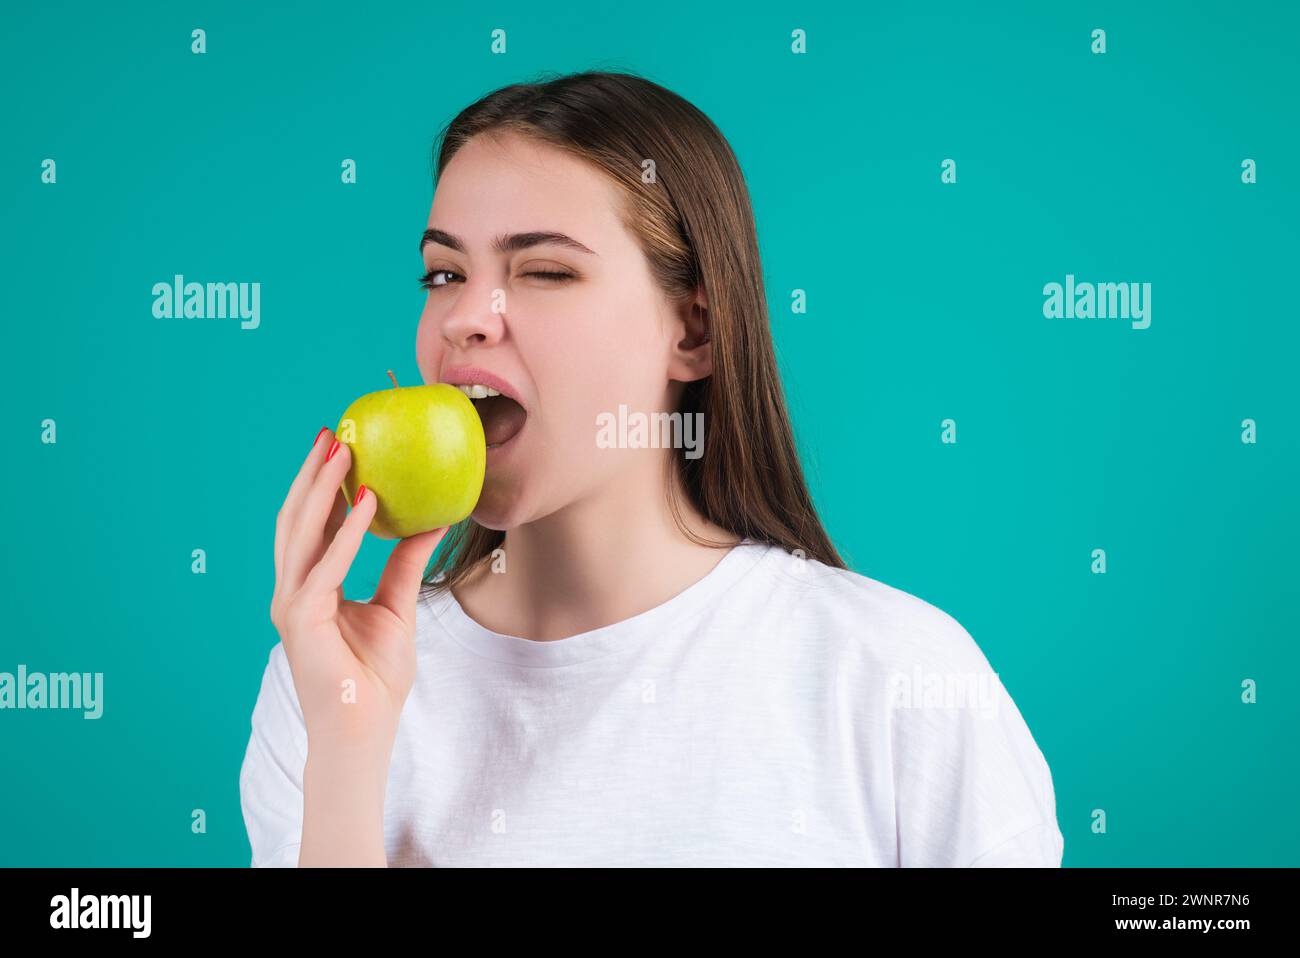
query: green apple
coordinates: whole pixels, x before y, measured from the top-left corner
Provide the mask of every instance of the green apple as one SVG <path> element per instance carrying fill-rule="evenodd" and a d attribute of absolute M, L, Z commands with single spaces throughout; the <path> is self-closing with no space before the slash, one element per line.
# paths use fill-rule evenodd
<path fill-rule="evenodd" d="M 394 387 L 362 395 L 346 408 L 335 436 L 350 449 L 352 461 L 342 486 L 351 504 L 361 484 L 376 495 L 378 507 L 368 531 L 381 538 L 403 538 L 461 521 L 472 512 L 480 496 L 485 476 L 486 448 L 483 424 L 471 400 L 459 389 L 445 383 L 398 388 L 394 379 Z"/>

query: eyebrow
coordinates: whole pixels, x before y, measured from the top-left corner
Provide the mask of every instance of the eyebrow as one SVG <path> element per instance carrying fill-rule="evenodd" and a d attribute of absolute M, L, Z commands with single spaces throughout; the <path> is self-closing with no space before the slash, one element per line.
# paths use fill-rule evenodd
<path fill-rule="evenodd" d="M 496 237 L 493 242 L 493 250 L 499 253 L 508 253 L 540 245 L 556 245 L 592 255 L 599 255 L 583 244 L 563 233 L 552 231 L 534 231 L 525 233 L 505 234 Z M 466 250 L 464 242 L 456 236 L 441 229 L 433 228 L 424 230 L 419 247 L 421 254 L 426 246 L 435 243 L 446 246 L 463 254 Z"/>

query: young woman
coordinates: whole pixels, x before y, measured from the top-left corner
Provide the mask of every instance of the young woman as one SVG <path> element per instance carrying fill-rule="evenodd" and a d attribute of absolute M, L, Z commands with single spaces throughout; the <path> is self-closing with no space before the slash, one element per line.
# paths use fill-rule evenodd
<path fill-rule="evenodd" d="M 281 639 L 268 657 L 241 776 L 241 798 L 255 865 L 1059 866 L 1063 848 L 1049 769 L 1018 711 L 973 639 L 954 619 L 922 600 L 847 570 L 819 521 L 804 483 L 774 359 L 753 217 L 743 176 L 724 137 L 698 109 L 660 86 L 628 74 L 586 73 L 500 89 L 461 112 L 442 134 L 433 204 L 421 242 L 427 297 L 417 330 L 417 360 L 425 381 L 489 387 L 501 395 L 475 398 L 489 443 L 485 488 L 471 520 L 453 529 L 432 570 L 425 571 L 445 529 L 399 541 L 369 602 L 344 600 L 341 585 L 377 506 L 374 491 L 361 491 L 350 509 L 339 489 L 351 456 L 326 428 L 316 439 L 277 516 L 272 617 Z M 687 448 L 687 432 L 609 442 L 608 422 L 638 414 L 679 413 L 681 425 L 703 423 L 703 442 Z"/>

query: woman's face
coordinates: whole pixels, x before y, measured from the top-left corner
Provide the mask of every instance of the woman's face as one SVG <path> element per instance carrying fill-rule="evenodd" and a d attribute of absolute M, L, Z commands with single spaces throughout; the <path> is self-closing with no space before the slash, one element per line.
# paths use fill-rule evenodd
<path fill-rule="evenodd" d="M 682 320 L 652 281 L 646 257 L 616 216 L 617 189 L 600 170 L 560 150 L 516 134 L 474 138 L 457 152 L 442 174 L 430 212 L 422 253 L 428 289 L 417 333 L 417 361 L 425 382 L 485 383 L 517 398 L 522 411 L 507 398 L 476 399 L 489 444 L 485 487 L 473 517 L 488 528 L 507 529 L 548 515 L 612 482 L 633 478 L 628 472 L 661 467 L 663 450 L 598 448 L 597 417 L 603 413 L 673 411 L 680 388 L 669 380 L 698 378 L 681 359 Z M 562 234 L 577 244 L 528 234 Z"/>

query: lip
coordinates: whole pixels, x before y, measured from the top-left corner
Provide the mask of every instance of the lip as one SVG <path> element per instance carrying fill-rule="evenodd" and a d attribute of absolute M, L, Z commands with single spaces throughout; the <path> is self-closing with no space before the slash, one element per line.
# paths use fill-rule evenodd
<path fill-rule="evenodd" d="M 518 390 L 510 383 L 501 377 L 476 366 L 463 365 L 450 367 L 441 373 L 440 382 L 456 386 L 478 384 L 489 386 L 516 402 L 528 413 L 528 407 L 523 401 Z"/>
<path fill-rule="evenodd" d="M 440 382 L 454 386 L 476 384 L 489 386 L 518 403 L 524 410 L 526 418 L 524 424 L 516 434 L 506 441 L 486 449 L 486 464 L 491 465 L 495 464 L 515 446 L 519 437 L 527 429 L 528 406 L 523 402 L 517 389 L 507 380 L 480 367 L 468 365 L 451 366 L 441 373 Z"/>

